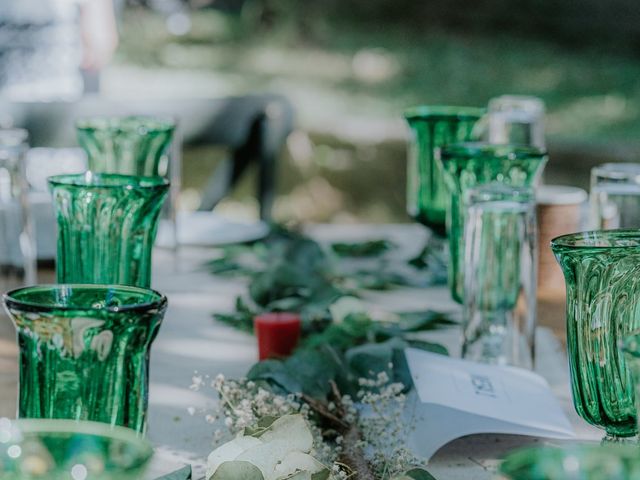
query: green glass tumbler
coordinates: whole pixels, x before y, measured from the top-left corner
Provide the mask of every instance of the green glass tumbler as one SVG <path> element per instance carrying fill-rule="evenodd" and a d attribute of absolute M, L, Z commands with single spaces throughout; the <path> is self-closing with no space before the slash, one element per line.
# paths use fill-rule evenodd
<path fill-rule="evenodd" d="M 574 405 L 578 414 L 589 423 L 605 429 L 608 441 L 635 435 L 637 431 L 633 386 L 625 360 L 619 349 L 619 343 L 628 335 L 640 328 L 640 234 L 640 230 L 612 230 L 575 233 L 552 239 L 551 248 L 565 276 L 566 295 L 567 345 Z"/>
<path fill-rule="evenodd" d="M 443 147 L 438 151 L 437 159 L 441 164 L 450 199 L 447 215 L 447 224 L 449 239 L 450 260 L 449 265 L 449 284 L 453 299 L 459 303 L 464 301 L 464 227 L 467 207 L 465 203 L 465 196 L 469 190 L 478 186 L 495 182 L 514 187 L 534 187 L 538 181 L 548 157 L 545 151 L 536 147 L 509 145 L 498 145 L 478 142 L 456 144 Z"/>
<path fill-rule="evenodd" d="M 69 420 L 20 420 L 12 421 L 2 417 L 0 421 L 0 478 L 7 480 L 136 480 L 142 479 L 153 454 L 153 449 L 150 443 L 129 429 L 121 427 L 113 427 L 101 423 Z"/>
<path fill-rule="evenodd" d="M 167 306 L 167 298 L 156 291 L 136 287 L 93 285 L 44 285 L 21 288 L 7 293 L 4 297 L 5 306 L 16 328 L 20 360 L 18 413 L 21 418 L 55 418 L 96 421 L 128 427 L 140 432 L 145 431 L 147 413 L 150 347 L 158 332 Z"/>
<path fill-rule="evenodd" d="M 88 162 L 88 169 L 94 172 L 149 176 L 166 176 L 168 171 L 168 150 L 171 143 L 175 129 L 175 122 L 169 118 L 159 118 L 148 116 L 127 116 L 123 117 L 99 117 L 79 119 L 76 123 L 76 131 L 79 144 L 87 154 Z"/>
<path fill-rule="evenodd" d="M 635 407 L 637 419 L 637 422 L 640 421 L 640 417 L 637 412 L 640 412 L 640 332 L 636 331 L 621 341 L 620 346 L 624 356 L 627 367 L 631 377 L 635 399 Z"/>
<path fill-rule="evenodd" d="M 533 447 L 521 449 L 507 456 L 500 466 L 497 480 L 633 480 L 640 479 L 640 458 L 638 447 L 634 445 L 610 445 L 602 446 L 595 444 L 580 444 L 576 445 L 567 445 L 560 448 L 552 447 Z"/>
<path fill-rule="evenodd" d="M 160 177 L 143 177 L 86 172 L 86 174 L 53 176 L 48 179 L 52 191 L 58 227 L 58 244 L 56 269 L 58 283 L 71 283 L 114 284 L 149 287 L 151 279 L 151 260 L 153 243 L 156 235 L 159 215 L 169 187 L 168 181 Z"/>
<path fill-rule="evenodd" d="M 407 209 L 412 218 L 431 229 L 440 236 L 444 236 L 446 232 L 445 223 L 448 195 L 444 182 L 440 165 L 435 161 L 435 150 L 446 144 L 468 141 L 473 139 L 474 127 L 485 112 L 482 108 L 446 106 L 417 106 L 404 111 L 404 116 L 410 127 L 412 135 L 409 152 L 407 176 Z"/>

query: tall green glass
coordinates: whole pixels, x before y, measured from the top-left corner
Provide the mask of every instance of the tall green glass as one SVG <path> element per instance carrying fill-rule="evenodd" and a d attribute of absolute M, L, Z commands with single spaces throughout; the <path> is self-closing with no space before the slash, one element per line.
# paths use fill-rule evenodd
<path fill-rule="evenodd" d="M 640 230 L 612 230 L 575 233 L 552 239 L 551 248 L 565 276 L 566 297 L 567 344 L 574 405 L 579 415 L 588 422 L 605 429 L 608 439 L 633 436 L 637 433 L 633 386 L 625 360 L 619 349 L 619 343 L 628 335 L 640 328 Z"/>
<path fill-rule="evenodd" d="M 407 178 L 407 210 L 416 221 L 428 227 L 441 236 L 445 235 L 445 221 L 448 196 L 440 165 L 435 160 L 435 149 L 444 145 L 472 140 L 474 126 L 484 113 L 482 108 L 446 106 L 417 106 L 404 111 L 404 116 L 412 132 L 412 139 L 409 152 Z"/>
<path fill-rule="evenodd" d="M 7 480 L 138 480 L 142 479 L 153 454 L 153 449 L 150 443 L 129 429 L 93 422 L 65 420 L 13 420 L 0 419 L 0 478 Z"/>
<path fill-rule="evenodd" d="M 128 285 L 149 287 L 151 278 L 151 255 L 158 224 L 158 218 L 169 187 L 168 181 L 160 177 L 144 177 L 108 174 L 95 174 L 88 172 L 84 174 L 55 176 L 48 179 L 53 193 L 55 210 L 58 224 L 57 279 L 59 283 L 87 283 Z"/>
<path fill-rule="evenodd" d="M 452 296 L 458 303 L 462 303 L 464 298 L 464 226 L 466 218 L 465 195 L 474 187 L 494 182 L 516 187 L 534 187 L 538 180 L 547 161 L 546 151 L 534 147 L 511 145 L 499 145 L 476 142 L 455 144 L 443 147 L 439 150 L 437 159 L 441 164 L 445 181 L 450 197 L 450 204 L 447 214 L 447 225 L 449 237 L 450 260 L 449 265 L 449 284 Z"/>
<path fill-rule="evenodd" d="M 640 415 L 637 414 L 640 412 L 640 331 L 636 330 L 632 334 L 628 336 L 621 342 L 620 346 L 624 354 L 626 364 L 631 376 L 635 398 L 635 406 L 637 419 L 637 423 L 640 422 Z"/>
<path fill-rule="evenodd" d="M 136 287 L 93 285 L 45 285 L 16 289 L 4 295 L 4 303 L 17 331 L 20 364 L 18 413 L 21 418 L 53 418 L 96 421 L 128 427 L 139 432 L 145 432 L 147 414 L 150 347 L 158 332 L 167 306 L 167 298 L 155 291 Z"/>
<path fill-rule="evenodd" d="M 87 154 L 89 170 L 95 172 L 150 176 L 166 176 L 168 171 L 168 149 L 173 137 L 176 123 L 171 119 L 146 116 L 126 116 L 124 117 L 100 117 L 79 119 L 76 123 L 76 130 L 79 144 Z"/>
<path fill-rule="evenodd" d="M 532 447 L 519 450 L 507 456 L 499 468 L 498 480 L 634 480 L 640 478 L 640 456 L 636 445 L 611 445 L 603 446 L 591 444 L 580 444 L 578 445 L 567 445 L 560 448 L 552 447 Z"/>

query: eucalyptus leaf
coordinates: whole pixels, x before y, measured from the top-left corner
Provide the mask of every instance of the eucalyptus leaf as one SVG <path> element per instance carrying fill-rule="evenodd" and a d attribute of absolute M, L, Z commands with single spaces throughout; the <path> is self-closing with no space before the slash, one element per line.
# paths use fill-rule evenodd
<path fill-rule="evenodd" d="M 264 381 L 273 386 L 278 387 L 285 392 L 290 393 L 300 393 L 303 389 L 300 383 L 298 375 L 287 368 L 282 361 L 276 360 L 266 360 L 254 364 L 247 374 L 247 379 L 255 381 Z"/>
<path fill-rule="evenodd" d="M 293 414 L 289 415 L 285 415 L 277 419 L 270 425 L 265 433 L 261 437 L 261 441 L 266 442 L 272 442 L 277 440 L 284 439 L 291 445 L 291 451 L 309 452 L 313 445 L 313 437 L 306 421 L 300 414 Z"/>
<path fill-rule="evenodd" d="M 312 480 L 329 480 L 330 476 L 330 472 L 327 468 L 325 470 L 312 474 L 311 479 Z"/>
<path fill-rule="evenodd" d="M 242 433 L 246 436 L 251 436 L 256 438 L 260 438 L 279 417 L 275 416 L 264 416 L 259 419 L 257 425 L 252 427 L 246 427 Z"/>
<path fill-rule="evenodd" d="M 207 467 L 209 472 L 215 472 L 223 463 L 235 460 L 244 452 L 249 449 L 261 444 L 260 440 L 257 439 L 250 436 L 238 436 L 232 440 L 221 445 L 210 453 L 207 459 Z"/>
<path fill-rule="evenodd" d="M 393 338 L 385 342 L 374 344 L 373 343 L 357 346 L 350 349 L 346 352 L 345 357 L 347 364 L 356 377 L 363 378 L 369 378 L 377 376 L 379 373 L 386 372 L 390 379 L 394 376 L 392 371 L 394 358 L 394 350 L 398 350 L 402 351 L 407 345 L 404 341 L 398 338 Z"/>
<path fill-rule="evenodd" d="M 311 473 L 310 473 L 306 471 L 299 471 L 301 472 L 297 472 L 290 475 L 278 477 L 276 480 L 313 480 Z"/>
<path fill-rule="evenodd" d="M 447 348 L 440 344 L 418 339 L 407 339 L 407 342 L 411 347 L 427 351 L 434 353 L 445 355 L 449 355 Z"/>
<path fill-rule="evenodd" d="M 210 480 L 265 480 L 259 468 L 249 462 L 243 461 L 229 461 L 221 464 L 209 479 Z"/>
<path fill-rule="evenodd" d="M 415 480 L 436 480 L 427 470 L 420 468 L 415 468 L 408 471 L 404 474 L 408 479 Z"/>
<path fill-rule="evenodd" d="M 366 257 L 379 256 L 396 247 L 394 243 L 385 239 L 378 239 L 361 242 L 354 242 L 350 243 L 342 242 L 336 242 L 331 245 L 332 250 L 337 254 L 341 256 L 362 257 Z"/>

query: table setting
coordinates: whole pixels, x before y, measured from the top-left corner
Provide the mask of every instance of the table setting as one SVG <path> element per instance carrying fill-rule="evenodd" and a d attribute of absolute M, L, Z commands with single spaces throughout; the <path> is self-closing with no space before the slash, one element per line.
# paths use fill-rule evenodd
<path fill-rule="evenodd" d="M 70 167 L 46 165 L 47 201 L 42 199 L 43 178 L 30 183 L 28 132 L 20 129 L 0 130 L 0 217 L 4 233 L 0 247 L 4 306 L 17 341 L 0 343 L 10 358 L 0 375 L 15 391 L 0 398 L 0 479 L 291 480 L 640 479 L 637 412 L 640 405 L 640 334 L 637 293 L 640 275 L 640 177 L 637 164 L 605 164 L 593 169 L 590 193 L 571 186 L 542 184 L 542 175 L 549 158 L 544 139 L 544 104 L 535 97 L 505 95 L 492 99 L 486 108 L 424 105 L 405 110 L 408 133 L 407 211 L 416 223 L 375 225 L 245 223 L 233 219 L 212 222 L 205 212 L 178 213 L 180 155 L 176 119 L 149 115 L 77 118 L 76 129 L 83 160 Z M 55 225 L 55 276 L 38 251 L 43 241 L 53 242 Z"/>

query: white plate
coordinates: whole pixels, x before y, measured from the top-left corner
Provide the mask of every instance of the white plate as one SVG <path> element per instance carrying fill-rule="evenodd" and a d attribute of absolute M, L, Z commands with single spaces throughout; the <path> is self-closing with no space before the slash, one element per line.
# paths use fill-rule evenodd
<path fill-rule="evenodd" d="M 260 240 L 269 234 L 269 226 L 263 221 L 251 222 L 241 222 L 232 220 L 211 212 L 201 211 L 194 212 L 180 212 L 177 219 L 178 241 L 180 245 L 192 246 L 213 247 L 236 243 L 243 243 Z M 160 225 L 156 242 L 156 246 L 167 247 L 172 246 L 172 224 L 167 220 L 162 220 Z"/>

